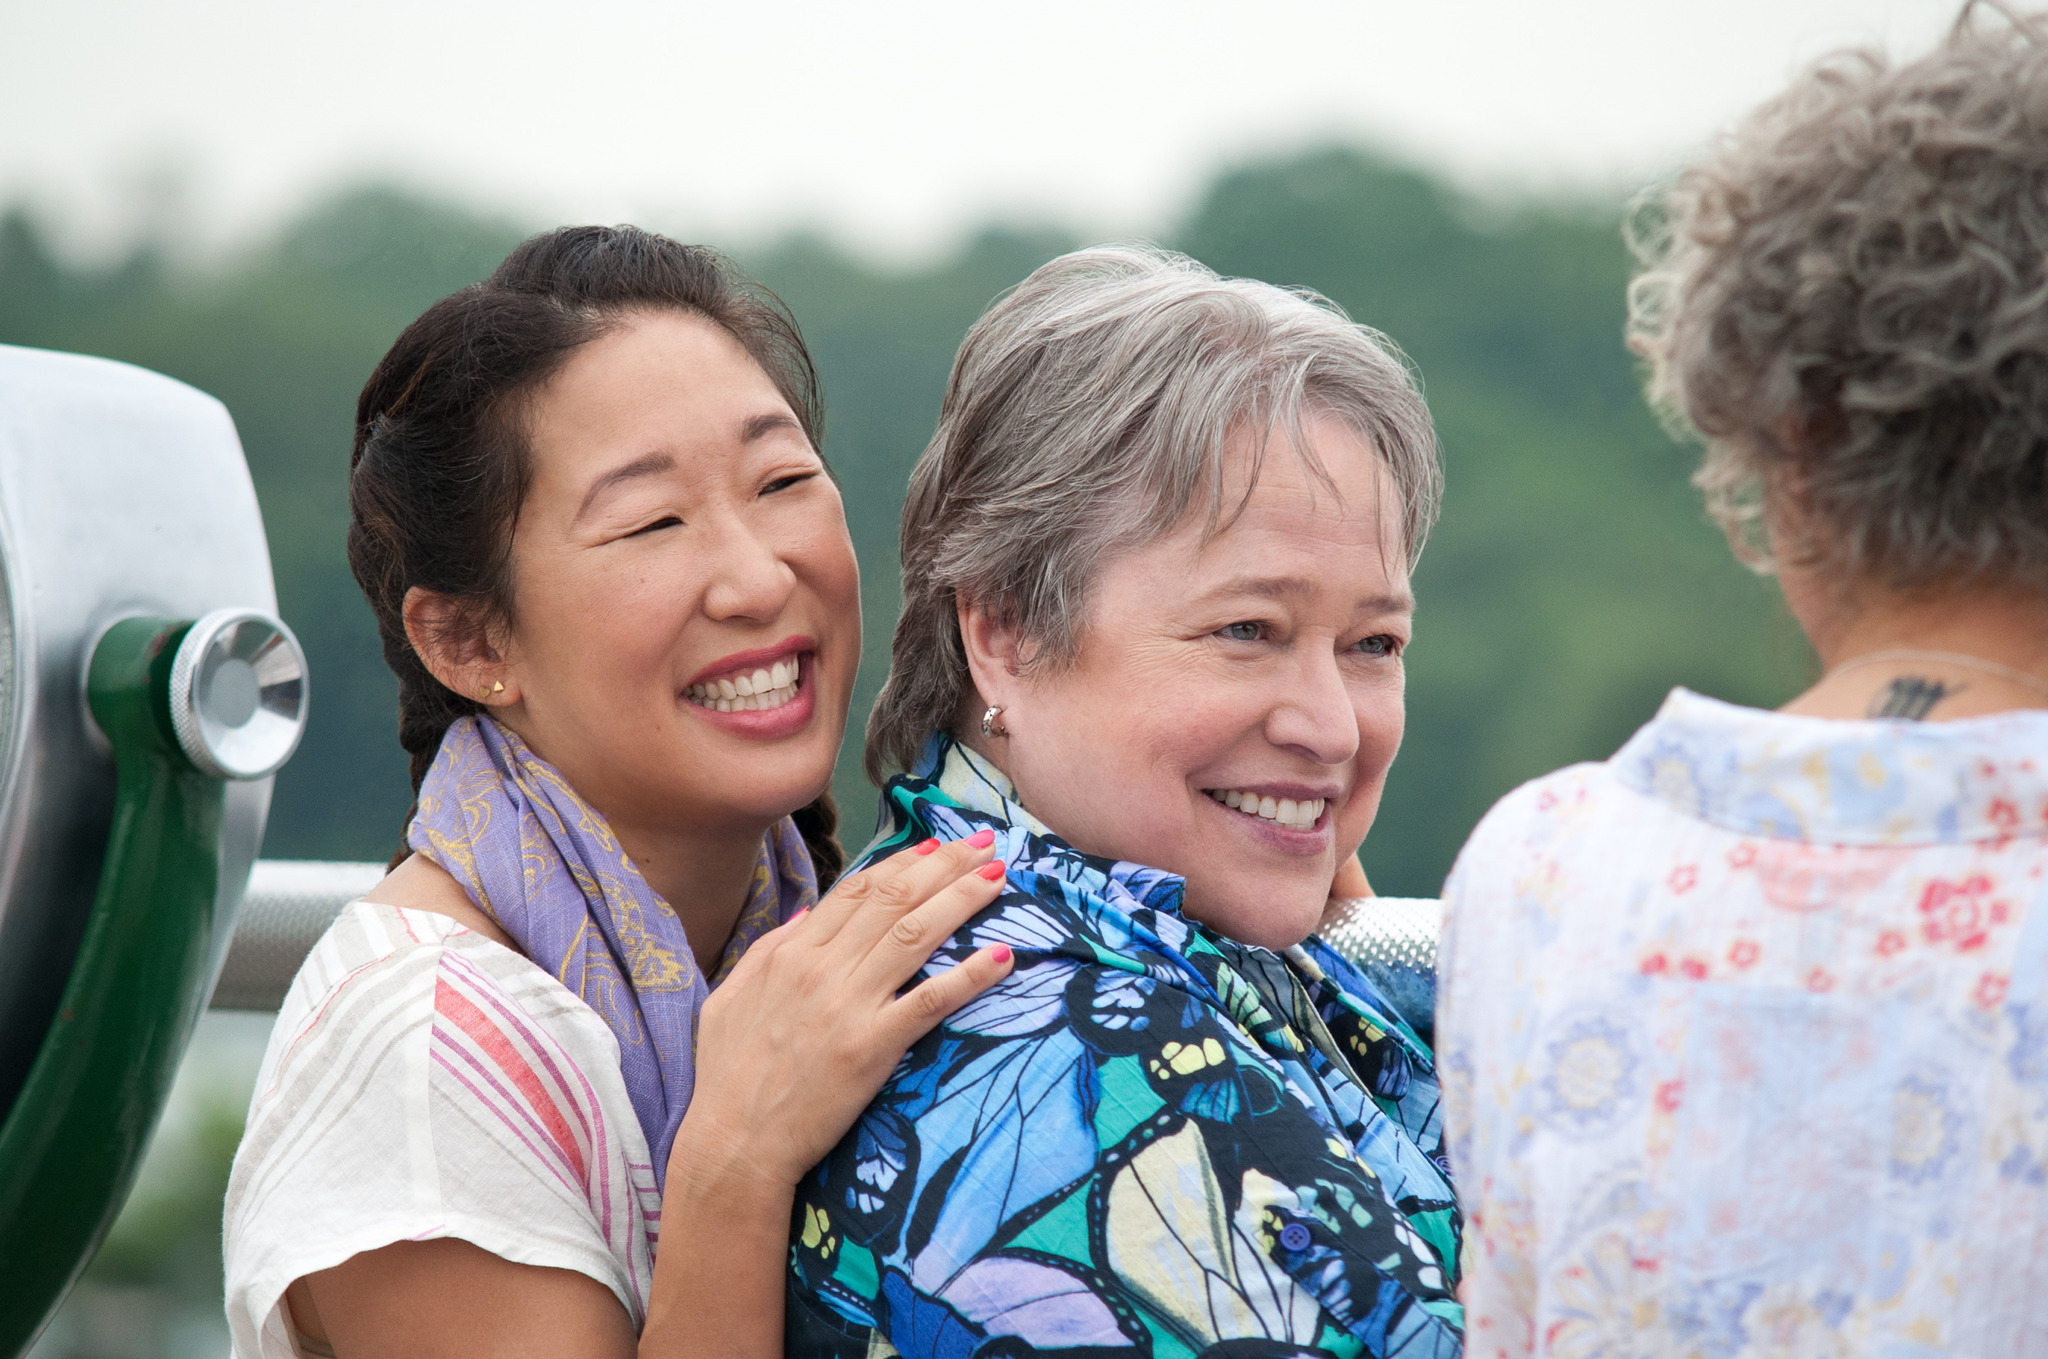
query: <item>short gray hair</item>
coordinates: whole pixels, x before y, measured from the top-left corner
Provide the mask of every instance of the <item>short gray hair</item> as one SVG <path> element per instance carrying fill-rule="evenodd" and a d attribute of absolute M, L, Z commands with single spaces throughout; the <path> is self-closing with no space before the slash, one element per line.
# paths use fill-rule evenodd
<path fill-rule="evenodd" d="M 955 360 L 936 432 L 911 475 L 900 531 L 904 605 L 894 636 L 891 670 L 868 724 L 865 767 L 873 781 L 913 764 L 930 732 L 951 728 L 970 684 L 955 603 L 962 596 L 997 608 L 1027 641 L 1032 664 L 1068 664 L 1080 648 L 1091 581 L 1102 563 L 1175 527 L 1206 490 L 1211 533 L 1228 521 L 1222 473 L 1226 440 L 1241 428 L 1297 431 L 1304 412 L 1326 414 L 1352 427 L 1383 459 L 1398 494 L 1404 564 L 1412 564 L 1439 509 L 1441 474 L 1433 428 L 1416 379 L 1393 344 L 1315 293 L 1220 276 L 1186 257 L 1147 247 L 1076 251 L 1041 267 L 977 321 Z M 1312 476 L 1328 487 L 1328 475 L 1296 438 L 1293 444 Z"/>
<path fill-rule="evenodd" d="M 1988 5 L 1969 4 L 1936 52 L 1895 69 L 1878 52 L 1850 51 L 1824 59 L 1754 113 L 1704 161 L 1637 205 L 1629 234 L 1644 268 L 1630 285 L 1630 340 L 1650 360 L 1649 394 L 1676 433 L 1700 436 L 1707 452 L 1694 479 L 1741 557 L 1761 571 L 1793 558 L 1903 590 L 1985 575 L 2048 589 L 2048 47 L 2041 22 L 1996 6 L 2004 22 L 1981 23 Z M 1768 503 L 1795 484 L 1816 528 L 1807 541 L 1769 542 Z"/>

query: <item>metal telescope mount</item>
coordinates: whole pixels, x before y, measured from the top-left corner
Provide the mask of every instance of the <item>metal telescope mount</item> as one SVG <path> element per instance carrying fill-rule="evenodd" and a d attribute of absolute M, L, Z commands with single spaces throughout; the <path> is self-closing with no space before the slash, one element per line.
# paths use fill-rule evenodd
<path fill-rule="evenodd" d="M 307 715 L 306 665 L 299 645 L 278 617 L 262 520 L 231 419 L 219 402 L 168 378 L 105 360 L 0 346 L 0 1280 L 0 1356 L 18 1356 L 32 1344 L 105 1235 L 128 1189 L 223 957 L 269 805 L 272 774 L 295 750 Z"/>

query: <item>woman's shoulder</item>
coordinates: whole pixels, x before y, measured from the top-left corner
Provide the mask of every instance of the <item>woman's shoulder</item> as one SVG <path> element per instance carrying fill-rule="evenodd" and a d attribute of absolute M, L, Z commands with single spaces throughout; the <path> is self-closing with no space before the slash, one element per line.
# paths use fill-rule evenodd
<path fill-rule="evenodd" d="M 252 1117 L 267 1098 L 303 1070 L 330 1067 L 364 1044 L 386 1048 L 405 1039 L 425 1043 L 435 1026 L 473 1034 L 482 1048 L 504 1052 L 501 1032 L 518 1034 L 521 1046 L 542 1043 L 577 1067 L 594 1069 L 600 1078 L 593 1087 L 601 1096 L 617 1077 L 617 1039 L 599 1015 L 546 970 L 459 920 L 437 912 L 360 899 L 346 906 L 309 954 L 282 1003 L 264 1064 Z"/>
<path fill-rule="evenodd" d="M 1737 835 L 1799 840 L 1847 847 L 1950 844 L 1999 839 L 2014 831 L 2013 815 L 2030 822 L 2048 810 L 2048 712 L 2015 711 L 1941 722 L 1844 719 L 1745 708 L 1679 689 L 1606 765 L 1616 782 L 1638 795 L 1646 807 Z"/>
<path fill-rule="evenodd" d="M 1615 780 L 1610 762 L 1586 762 L 1570 765 L 1529 780 L 1506 793 L 1492 805 L 1472 830 L 1453 870 L 1453 879 L 1469 869 L 1474 862 L 1500 864 L 1502 852 L 1538 834 L 1546 822 L 1567 825 L 1585 824 L 1605 804 L 1615 802 L 1612 794 L 1622 790 Z"/>
<path fill-rule="evenodd" d="M 309 956 L 279 1013 L 231 1176 L 225 1218 L 230 1313 L 240 1354 L 273 1353 L 282 1292 L 294 1279 L 397 1240 L 458 1237 L 515 1262 L 573 1269 L 609 1285 L 636 1318 L 644 1304 L 653 1212 L 658 1203 L 649 1155 L 618 1065 L 617 1039 L 589 1006 L 534 963 L 443 914 L 360 900 L 346 907 Z"/>
<path fill-rule="evenodd" d="M 366 894 L 363 900 L 446 917 L 484 937 L 516 951 L 518 946 L 495 918 L 471 899 L 469 891 L 439 864 L 417 852 L 405 858 Z"/>
<path fill-rule="evenodd" d="M 359 899 L 346 905 L 308 954 L 280 1007 L 275 1033 L 328 1022 L 337 999 L 375 993 L 388 1004 L 415 1001 L 431 1009 L 434 991 L 444 967 L 458 964 L 473 975 L 476 983 L 519 999 L 555 980 L 520 954 L 443 911 Z"/>

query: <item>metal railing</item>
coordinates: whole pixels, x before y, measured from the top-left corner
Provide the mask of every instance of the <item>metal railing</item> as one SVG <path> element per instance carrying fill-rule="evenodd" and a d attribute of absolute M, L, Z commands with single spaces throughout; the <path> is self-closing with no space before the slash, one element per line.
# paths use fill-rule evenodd
<path fill-rule="evenodd" d="M 308 953 L 343 908 L 369 890 L 387 871 L 382 863 L 260 860 L 254 866 L 221 975 L 210 1001 L 211 1009 L 275 1011 Z M 1389 998 L 1408 1009 L 1408 989 L 1433 985 L 1440 907 L 1431 899 L 1372 897 L 1333 903 L 1319 932 L 1340 952 L 1366 967 L 1375 980 L 1394 993 Z"/>
<path fill-rule="evenodd" d="M 276 1011 L 305 957 L 343 908 L 381 880 L 388 870 L 381 863 L 260 860 L 253 867 L 224 965 L 210 1001 L 212 1009 Z"/>

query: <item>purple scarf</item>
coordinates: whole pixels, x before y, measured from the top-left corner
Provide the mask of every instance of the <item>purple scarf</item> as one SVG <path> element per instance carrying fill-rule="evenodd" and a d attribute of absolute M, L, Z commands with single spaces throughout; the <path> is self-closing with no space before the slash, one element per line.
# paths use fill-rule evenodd
<path fill-rule="evenodd" d="M 749 896 L 718 965 L 707 979 L 693 957 L 683 925 L 667 903 L 647 885 L 599 812 L 584 802 L 559 772 L 532 752 L 516 733 L 486 717 L 464 717 L 451 724 L 421 788 L 407 843 L 455 877 L 478 907 L 501 925 L 530 960 L 548 970 L 603 1018 L 618 1038 L 623 1077 L 653 1158 L 657 1184 L 664 1184 L 669 1150 L 694 1088 L 695 1019 L 709 993 L 755 939 L 817 901 L 815 871 L 801 835 L 787 816 L 765 832 Z"/>

